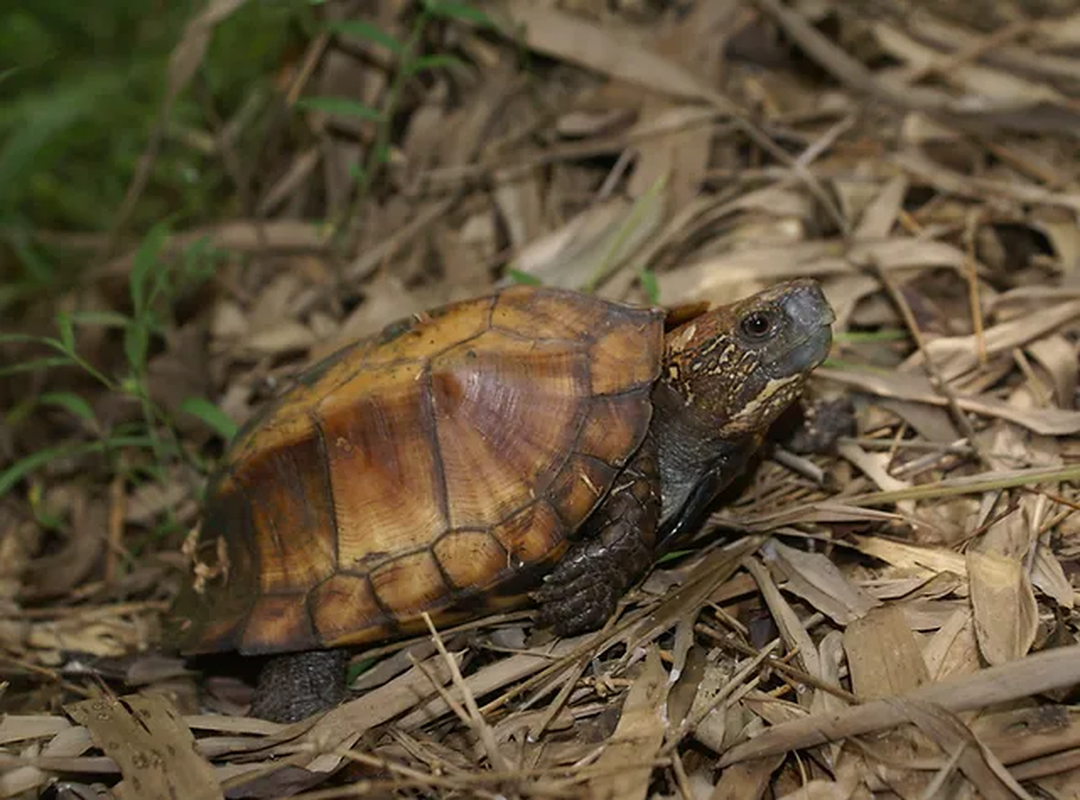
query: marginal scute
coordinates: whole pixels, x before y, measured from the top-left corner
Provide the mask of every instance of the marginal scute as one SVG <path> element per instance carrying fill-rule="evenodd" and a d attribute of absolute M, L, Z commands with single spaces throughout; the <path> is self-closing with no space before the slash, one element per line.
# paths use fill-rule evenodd
<path fill-rule="evenodd" d="M 592 456 L 617 466 L 623 466 L 640 445 L 652 415 L 651 385 L 645 385 L 625 393 L 594 397 L 575 448 L 577 452 Z"/>
<path fill-rule="evenodd" d="M 263 595 L 258 597 L 247 620 L 237 649 L 244 655 L 257 655 L 279 651 L 282 642 L 288 642 L 295 650 L 306 650 L 319 646 L 319 642 L 312 628 L 306 605 L 306 593 L 292 593 L 284 595 Z"/>
<path fill-rule="evenodd" d="M 433 551 L 443 571 L 456 589 L 476 591 L 493 583 L 512 566 L 507 551 L 501 546 L 496 538 L 486 531 L 451 531 L 440 538 L 434 546 Z"/>
<path fill-rule="evenodd" d="M 400 556 L 371 573 L 371 582 L 380 603 L 390 612 L 400 617 L 412 616 L 424 610 L 434 609 L 448 597 L 449 589 L 431 552 L 425 550 L 416 553 Z"/>
<path fill-rule="evenodd" d="M 312 431 L 310 406 L 291 401 L 280 402 L 261 424 L 240 433 L 230 448 L 229 459 L 236 469 L 241 469 L 248 460 L 269 452 L 284 450 L 309 437 Z M 281 400 L 289 400 L 287 396 Z"/>
<path fill-rule="evenodd" d="M 616 472 L 612 466 L 592 457 L 579 454 L 570 459 L 553 483 L 549 493 L 550 501 L 566 525 L 574 529 L 582 523 L 605 495 L 608 488 L 612 485 Z"/>
<path fill-rule="evenodd" d="M 338 573 L 313 590 L 310 600 L 315 630 L 325 646 L 335 646 L 345 644 L 355 644 L 379 638 L 389 632 L 389 620 L 378 605 L 369 578 L 343 573 Z"/>
<path fill-rule="evenodd" d="M 237 648 L 239 629 L 258 592 L 259 571 L 252 529 L 250 506 L 227 475 L 218 475 L 212 482 L 209 491 L 216 501 L 209 505 L 202 525 L 201 546 L 197 555 L 198 560 L 220 573 L 209 581 L 202 592 L 195 591 L 193 579 L 185 580 L 173 613 L 167 622 L 181 650 L 192 654 L 224 651 Z M 217 559 L 218 536 L 226 542 L 225 557 L 228 564 L 220 564 Z"/>
<path fill-rule="evenodd" d="M 618 307 L 618 311 L 611 312 L 613 317 L 618 315 L 620 324 L 610 324 L 597 334 L 596 341 L 591 349 L 592 369 L 592 391 L 596 394 L 620 393 L 636 387 L 652 384 L 659 375 L 663 346 L 663 318 L 661 313 L 655 310 Z"/>
<path fill-rule="evenodd" d="M 567 532 L 557 514 L 546 501 L 536 501 L 492 528 L 492 534 L 507 552 L 521 564 L 531 564 L 555 558 L 566 543 Z"/>
<path fill-rule="evenodd" d="M 305 392 L 301 389 L 297 389 L 297 399 L 317 398 L 324 396 L 335 387 L 340 385 L 358 370 L 363 361 L 364 350 L 368 346 L 365 341 L 351 343 L 336 350 L 297 376 L 297 382 L 309 391 Z"/>
<path fill-rule="evenodd" d="M 455 303 L 431 314 L 422 314 L 403 331 L 381 343 L 367 354 L 366 365 L 373 367 L 404 361 L 421 362 L 435 355 L 450 346 L 475 337 L 487 329 L 489 313 L 494 301 L 492 297 L 483 297 Z"/>

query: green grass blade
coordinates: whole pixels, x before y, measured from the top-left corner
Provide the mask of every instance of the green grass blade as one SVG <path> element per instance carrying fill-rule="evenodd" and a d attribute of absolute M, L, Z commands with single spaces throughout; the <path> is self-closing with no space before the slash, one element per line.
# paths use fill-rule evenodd
<path fill-rule="evenodd" d="M 399 55 L 405 47 L 390 34 L 364 20 L 350 19 L 348 20 L 337 20 L 330 23 L 328 27 L 331 32 L 362 38 L 384 47 L 395 55 Z"/>
<path fill-rule="evenodd" d="M 481 26 L 493 27 L 491 19 L 479 9 L 467 4 L 450 0 L 426 0 L 424 4 L 425 10 L 433 16 L 465 22 Z"/>
<path fill-rule="evenodd" d="M 72 359 L 66 356 L 54 356 L 31 360 L 10 366 L 0 368 L 0 377 L 5 377 L 11 375 L 27 372 L 34 372 L 59 366 L 72 366 L 76 364 Z"/>
<path fill-rule="evenodd" d="M 40 404 L 56 406 L 65 409 L 75 416 L 92 425 L 96 425 L 96 418 L 93 410 L 89 403 L 79 395 L 69 392 L 49 392 L 41 395 L 38 399 Z"/>
<path fill-rule="evenodd" d="M 320 111 L 328 114 L 353 117 L 365 120 L 379 122 L 384 117 L 380 111 L 357 101 L 338 97 L 310 97 L 299 100 L 295 106 L 299 108 Z"/>
<path fill-rule="evenodd" d="M 198 418 L 206 424 L 226 441 L 231 441 L 238 428 L 237 424 L 219 408 L 205 398 L 197 397 L 188 397 L 181 403 L 180 410 Z"/>

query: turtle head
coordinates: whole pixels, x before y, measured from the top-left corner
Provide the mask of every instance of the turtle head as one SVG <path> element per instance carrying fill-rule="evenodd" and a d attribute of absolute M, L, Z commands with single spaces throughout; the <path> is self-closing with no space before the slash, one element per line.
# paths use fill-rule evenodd
<path fill-rule="evenodd" d="M 799 394 L 808 374 L 826 358 L 832 342 L 830 325 L 836 318 L 818 283 L 808 278 L 780 284 L 738 302 L 712 310 L 671 331 L 666 338 L 664 381 L 683 398 L 686 413 L 712 436 L 729 441 L 749 435 L 757 439 Z"/>

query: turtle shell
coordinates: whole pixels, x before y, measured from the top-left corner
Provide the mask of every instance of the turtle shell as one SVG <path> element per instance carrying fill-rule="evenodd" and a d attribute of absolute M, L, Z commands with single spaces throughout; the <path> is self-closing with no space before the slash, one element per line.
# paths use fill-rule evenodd
<path fill-rule="evenodd" d="M 522 601 L 521 584 L 552 567 L 566 549 L 569 537 L 593 511 L 646 434 L 652 412 L 650 390 L 659 373 L 663 350 L 663 313 L 551 288 L 516 286 L 486 297 L 453 304 L 387 327 L 380 335 L 348 346 L 301 374 L 296 384 L 241 430 L 209 488 L 200 538 L 206 547 L 224 541 L 223 574 L 198 591 L 187 585 L 175 609 L 180 650 L 189 653 L 235 650 L 248 654 L 287 652 L 370 642 L 423 629 L 422 612 L 444 624 L 481 609 L 505 607 Z"/>

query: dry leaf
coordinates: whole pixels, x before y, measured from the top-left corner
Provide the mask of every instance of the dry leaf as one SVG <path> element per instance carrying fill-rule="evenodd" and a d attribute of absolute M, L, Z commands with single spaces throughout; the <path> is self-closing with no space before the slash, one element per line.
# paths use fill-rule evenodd
<path fill-rule="evenodd" d="M 196 800 L 211 800 L 224 797 L 211 765 L 198 752 L 194 737 L 172 707 L 160 695 L 132 696 L 123 699 L 107 698 L 86 701 L 69 705 L 65 709 L 71 717 L 89 729 L 95 743 L 119 764 L 124 779 L 117 789 L 119 797 L 134 800 L 175 800 L 180 797 Z"/>
<path fill-rule="evenodd" d="M 790 547 L 777 540 L 770 540 L 762 550 L 767 558 L 771 556 L 787 576 L 788 581 L 784 588 L 802 597 L 813 606 L 829 616 L 840 625 L 846 625 L 863 616 L 874 607 L 879 605 L 878 601 L 850 581 L 828 557 L 818 553 L 810 553 Z"/>
<path fill-rule="evenodd" d="M 988 663 L 998 665 L 1021 658 L 1027 653 L 1035 639 L 1038 611 L 1032 587 L 1022 563 L 1015 558 L 969 550 L 967 554 L 967 564 L 976 632 L 981 652 Z"/>
<path fill-rule="evenodd" d="M 533 3 L 514 2 L 510 10 L 514 24 L 523 28 L 523 42 L 529 47 L 557 59 L 575 63 L 600 73 L 664 94 L 695 99 L 712 98 L 713 94 L 696 76 L 674 63 L 639 46 L 634 42 L 578 17 Z"/>
<path fill-rule="evenodd" d="M 904 694 L 914 690 L 928 681 L 929 677 L 925 662 L 902 610 L 897 605 L 870 610 L 864 617 L 855 621 L 846 628 L 843 639 L 854 693 L 863 701 Z"/>
<path fill-rule="evenodd" d="M 981 670 L 977 674 L 924 685 L 901 699 L 940 705 L 949 711 L 956 712 L 985 707 L 1080 682 L 1080 644 L 1046 651 L 998 666 Z M 799 749 L 893 727 L 905 721 L 906 715 L 893 705 L 894 697 L 869 702 L 828 717 L 809 716 L 776 726 L 757 737 L 733 748 L 720 758 L 720 767 L 749 759 L 758 758 L 793 749 Z"/>
<path fill-rule="evenodd" d="M 647 795 L 652 769 L 652 762 L 663 742 L 666 729 L 665 710 L 669 684 L 657 650 L 653 647 L 646 655 L 644 668 L 632 686 L 623 707 L 619 723 L 597 764 L 605 770 L 612 770 L 608 776 L 594 778 L 590 783 L 590 796 L 600 799 L 621 800 L 645 799 Z"/>

